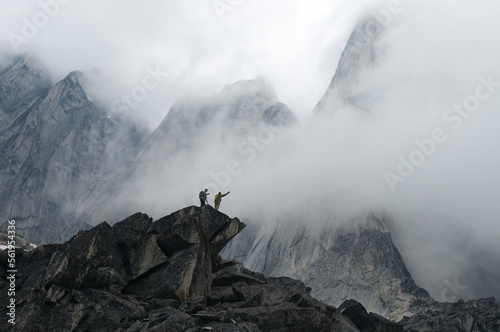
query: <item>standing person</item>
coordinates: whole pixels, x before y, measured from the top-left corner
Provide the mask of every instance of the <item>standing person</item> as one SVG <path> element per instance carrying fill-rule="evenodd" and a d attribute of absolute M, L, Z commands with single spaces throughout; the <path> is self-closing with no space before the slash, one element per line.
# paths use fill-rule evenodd
<path fill-rule="evenodd" d="M 208 193 L 208 189 L 204 189 L 206 190 L 200 192 L 199 194 L 200 202 L 201 203 L 200 207 L 202 207 L 206 204 L 204 203 L 208 203 L 207 196 L 211 193 Z"/>
<path fill-rule="evenodd" d="M 223 196 L 224 197 L 226 196 L 230 193 L 229 190 L 226 194 L 222 195 L 220 191 L 218 194 L 217 193 L 214 199 L 215 209 L 218 210 L 221 202 Z"/>

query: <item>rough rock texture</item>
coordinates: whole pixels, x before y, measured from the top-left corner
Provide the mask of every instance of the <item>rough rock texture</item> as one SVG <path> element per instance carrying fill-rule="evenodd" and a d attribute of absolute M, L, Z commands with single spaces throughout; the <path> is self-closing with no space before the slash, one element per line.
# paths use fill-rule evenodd
<path fill-rule="evenodd" d="M 404 261 L 391 238 L 385 217 L 373 214 L 357 219 L 350 220 L 337 227 L 334 221 L 316 229 L 304 226 L 304 222 L 295 223 L 283 219 L 272 229 L 263 226 L 257 235 L 251 228 L 252 236 L 244 233 L 221 253 L 226 259 L 238 259 L 249 269 L 263 273 L 267 276 L 287 276 L 300 279 L 308 286 L 312 288 L 312 295 L 328 304 L 337 306 L 349 299 L 355 299 L 364 305 L 368 310 L 387 317 L 395 310 L 405 311 L 416 300 L 430 300 L 429 293 L 416 285 L 405 265 Z M 254 241 L 249 243 L 248 239 L 253 237 Z"/>
<path fill-rule="evenodd" d="M 465 302 L 461 300 L 455 303 L 443 303 L 434 301 L 415 304 L 411 309 L 413 315 L 410 317 L 405 317 L 400 323 L 405 326 L 405 331 L 417 331 L 421 332 L 436 331 L 445 332 L 449 331 L 460 332 L 496 332 L 500 331 L 500 304 L 493 298 L 474 300 Z"/>
<path fill-rule="evenodd" d="M 315 291 L 315 295 L 324 294 L 319 298 L 328 303 L 340 303 L 347 299 L 352 298 L 356 299 L 370 310 L 386 317 L 395 310 L 409 307 L 412 302 L 418 300 L 429 300 L 430 296 L 426 291 L 416 285 L 405 265 L 404 261 L 392 240 L 384 219 L 373 215 L 365 221 L 352 227 L 338 230 L 334 241 L 324 254 L 315 261 L 313 269 L 306 270 L 302 277 L 306 284 L 313 283 L 318 286 L 323 283 L 323 288 Z"/>
<path fill-rule="evenodd" d="M 361 331 L 401 331 L 401 326 L 390 321 L 384 318 L 374 314 L 369 314 L 363 306 L 358 302 L 354 300 L 346 300 L 338 309 L 338 313 L 349 318 L 352 323 Z"/>
<path fill-rule="evenodd" d="M 12 233 L 9 234 L 8 230 L 0 229 L 0 250 L 4 250 L 3 249 L 8 247 L 9 243 L 12 245 L 12 239 L 14 239 L 14 247 L 22 249 L 28 251 L 35 248 L 36 246 L 32 244 L 21 236 L 17 234 L 16 233 L 14 237 L 12 237 Z"/>
<path fill-rule="evenodd" d="M 0 64 L 0 219 L 16 219 L 16 231 L 34 243 L 54 242 L 66 239 L 84 226 L 82 222 L 76 222 L 110 182 L 125 171 L 122 165 L 134 158 L 143 136 L 136 128 L 125 121 L 110 118 L 88 99 L 82 87 L 82 73 L 73 72 L 52 87 L 48 76 L 32 58 L 16 57 Z"/>
<path fill-rule="evenodd" d="M 403 331 L 401 325 L 367 313 L 356 301 L 351 301 L 344 313 L 311 297 L 310 290 L 300 281 L 286 277 L 266 278 L 261 274 L 252 272 L 233 261 L 223 261 L 217 253 L 246 226 L 237 219 L 231 219 L 207 205 L 203 208 L 189 207 L 154 222 L 146 215 L 138 213 L 112 226 L 103 223 L 87 231 L 82 231 L 64 244 L 41 246 L 29 252 L 18 250 L 16 258 L 16 325 L 8 323 L 7 308 L 7 280 L 5 270 L 0 275 L 0 329 L 5 331 L 207 331 Z M 7 269 L 7 250 L 0 253 L 1 269 Z M 356 311 L 348 309 L 356 306 Z"/>
<path fill-rule="evenodd" d="M 357 89 L 357 84 L 362 73 L 372 67 L 379 60 L 381 49 L 378 44 L 381 36 L 384 30 L 383 26 L 373 17 L 369 17 L 358 24 L 354 29 L 341 56 L 334 76 L 326 92 L 314 109 L 315 114 L 330 114 L 338 108 L 345 107 L 346 105 L 364 109 L 368 108 L 370 102 L 369 97 Z"/>

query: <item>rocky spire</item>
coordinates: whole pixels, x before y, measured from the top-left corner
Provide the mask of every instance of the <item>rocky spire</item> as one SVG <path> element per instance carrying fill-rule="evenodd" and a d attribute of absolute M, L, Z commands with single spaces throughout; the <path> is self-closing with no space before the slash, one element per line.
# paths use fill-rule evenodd
<path fill-rule="evenodd" d="M 359 81 L 361 73 L 374 65 L 379 60 L 381 49 L 379 42 L 384 30 L 383 26 L 373 17 L 368 17 L 357 24 L 352 32 L 339 61 L 335 74 L 326 92 L 314 109 L 314 114 L 329 114 L 339 107 L 346 104 L 361 108 L 365 108 L 364 97 L 360 93 L 356 91 L 356 85 Z"/>

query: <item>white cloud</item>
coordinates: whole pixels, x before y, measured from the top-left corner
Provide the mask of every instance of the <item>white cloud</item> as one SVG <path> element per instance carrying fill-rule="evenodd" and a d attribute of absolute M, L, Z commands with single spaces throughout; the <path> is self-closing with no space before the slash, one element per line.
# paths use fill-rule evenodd
<path fill-rule="evenodd" d="M 149 1 L 145 4 L 130 0 L 122 1 L 41 0 L 37 3 L 6 1 L 0 3 L 1 22 L 0 34 L 4 39 L 13 33 L 22 36 L 26 20 L 34 24 L 33 17 L 48 7 L 55 13 L 24 43 L 18 44 L 20 50 L 32 52 L 48 65 L 57 81 L 73 70 L 83 70 L 90 81 L 88 92 L 106 105 L 141 82 L 147 66 L 163 65 L 170 73 L 168 80 L 149 96 L 136 111 L 153 127 L 159 123 L 172 103 L 182 95 L 192 93 L 210 95 L 220 90 L 224 84 L 265 74 L 274 84 L 280 98 L 301 115 L 306 116 L 320 97 L 330 80 L 341 50 L 339 44 L 346 40 L 358 10 L 346 1 L 317 0 L 306 4 L 299 1 L 222 1 L 231 4 L 232 10 L 224 12 L 222 21 L 213 4 L 217 1 Z M 2 47 L 9 49 L 9 43 L 4 41 Z"/>

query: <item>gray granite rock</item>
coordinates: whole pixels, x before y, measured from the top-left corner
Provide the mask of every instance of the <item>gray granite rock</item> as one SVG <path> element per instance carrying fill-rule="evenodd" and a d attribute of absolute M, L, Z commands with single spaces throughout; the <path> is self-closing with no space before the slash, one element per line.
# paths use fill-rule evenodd
<path fill-rule="evenodd" d="M 84 77 L 80 72 L 73 72 L 52 86 L 48 76 L 33 59 L 22 57 L 17 57 L 1 64 L 0 71 L 0 164 L 0 218 L 16 220 L 16 231 L 35 244 L 65 240 L 72 234 L 85 227 L 87 209 L 105 190 L 110 183 L 125 171 L 125 165 L 133 159 L 144 137 L 143 133 L 127 121 L 109 117 L 107 113 L 89 100 L 82 86 Z"/>
<path fill-rule="evenodd" d="M 407 309 L 413 301 L 430 299 L 429 294 L 415 284 L 398 249 L 394 244 L 389 231 L 388 218 L 374 214 L 369 214 L 337 224 L 333 221 L 315 229 L 305 226 L 306 222 L 293 222 L 282 220 L 269 230 L 265 224 L 250 245 L 245 237 L 239 237 L 222 253 L 224 258 L 232 259 L 238 256 L 245 267 L 268 276 L 287 276 L 300 279 L 312 289 L 312 295 L 328 304 L 337 306 L 349 299 L 356 299 L 370 311 L 387 317 L 394 311 Z M 240 253 L 246 250 L 246 256 Z"/>

